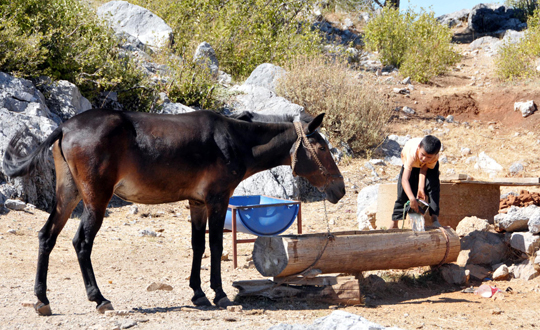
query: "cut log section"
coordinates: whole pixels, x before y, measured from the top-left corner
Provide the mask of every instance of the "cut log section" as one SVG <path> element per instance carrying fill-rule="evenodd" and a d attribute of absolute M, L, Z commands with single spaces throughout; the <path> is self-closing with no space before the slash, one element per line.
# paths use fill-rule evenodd
<path fill-rule="evenodd" d="M 351 305 L 362 304 L 362 298 L 358 279 L 352 276 L 323 276 L 310 279 L 299 277 L 276 281 L 266 280 L 257 280 L 237 281 L 233 282 L 233 286 L 239 290 L 237 297 L 244 297 L 253 296 L 260 297 L 266 297 L 272 299 L 278 299 L 291 298 L 304 300 L 325 302 L 334 304 Z"/>
<path fill-rule="evenodd" d="M 354 231 L 334 233 L 330 237 L 326 234 L 289 235 L 270 237 L 258 237 L 255 242 L 253 253 L 253 260 L 256 268 L 263 276 L 274 277 L 281 277 L 295 275 L 300 275 L 314 268 L 319 269 L 323 274 L 334 273 L 344 273 L 355 274 L 369 270 L 404 269 L 420 266 L 430 266 L 455 261 L 460 251 L 460 241 L 455 231 L 448 227 L 429 230 L 423 232 L 415 232 L 408 230 Z"/>

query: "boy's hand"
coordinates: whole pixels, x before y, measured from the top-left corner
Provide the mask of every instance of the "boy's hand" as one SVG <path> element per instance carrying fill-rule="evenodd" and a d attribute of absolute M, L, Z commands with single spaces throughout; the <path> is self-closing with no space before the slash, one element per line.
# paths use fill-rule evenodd
<path fill-rule="evenodd" d="M 425 201 L 427 200 L 426 197 L 425 193 L 423 189 L 419 189 L 418 192 L 418 199 L 421 199 Z"/>
<path fill-rule="evenodd" d="M 410 208 L 416 212 L 416 213 L 420 213 L 419 208 L 419 207 L 418 203 L 416 199 L 411 199 L 410 202 Z"/>

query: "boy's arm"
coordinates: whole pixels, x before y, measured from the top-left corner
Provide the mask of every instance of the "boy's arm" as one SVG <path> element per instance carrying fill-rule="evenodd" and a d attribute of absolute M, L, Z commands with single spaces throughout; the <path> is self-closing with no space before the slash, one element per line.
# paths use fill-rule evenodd
<path fill-rule="evenodd" d="M 427 165 L 425 165 L 420 169 L 419 178 L 418 193 L 417 195 L 419 199 L 426 200 L 425 191 L 426 174 L 428 169 Z"/>
<path fill-rule="evenodd" d="M 418 204 L 415 196 L 410 185 L 409 180 L 411 173 L 411 169 L 405 168 L 404 169 L 401 183 L 404 191 L 408 197 L 410 202 L 410 206 L 414 211 L 419 212 Z M 424 178 L 425 180 L 425 176 L 424 174 Z"/>

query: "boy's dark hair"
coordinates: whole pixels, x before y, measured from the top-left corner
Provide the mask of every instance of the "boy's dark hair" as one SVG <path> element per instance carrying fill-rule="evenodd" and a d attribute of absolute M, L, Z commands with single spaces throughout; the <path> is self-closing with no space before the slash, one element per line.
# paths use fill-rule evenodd
<path fill-rule="evenodd" d="M 419 146 L 423 148 L 427 154 L 434 155 L 434 154 L 438 154 L 441 148 L 441 144 L 440 140 L 436 137 L 431 135 L 426 135 L 421 141 Z"/>

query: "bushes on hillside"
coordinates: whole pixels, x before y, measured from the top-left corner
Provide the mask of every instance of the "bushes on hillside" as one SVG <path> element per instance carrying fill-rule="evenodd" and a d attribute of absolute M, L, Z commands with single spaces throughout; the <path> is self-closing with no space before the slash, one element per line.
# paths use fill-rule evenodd
<path fill-rule="evenodd" d="M 533 16 L 535 11 L 539 8 L 538 1 L 536 0 L 506 0 L 504 4 L 512 8 L 521 10 L 518 18 L 523 22 L 527 21 L 529 17 Z"/>
<path fill-rule="evenodd" d="M 535 77 L 540 75 L 536 69 L 538 65 L 537 60 L 540 53 L 540 11 L 536 10 L 533 15 L 528 18 L 528 29 L 525 33 L 524 37 L 517 43 L 504 43 L 500 48 L 497 56 L 495 60 L 496 69 L 496 73 L 501 79 L 510 80 Z"/>
<path fill-rule="evenodd" d="M 134 0 L 132 2 L 152 11 L 162 18 L 174 29 L 174 49 L 179 56 L 186 57 L 191 57 L 197 45 L 204 41 L 210 43 L 216 52 L 222 69 L 237 78 L 247 77 L 257 65 L 268 62 L 280 65 L 288 58 L 296 54 L 314 54 L 320 51 L 321 38 L 317 32 L 311 29 L 309 25 L 302 22 L 303 16 L 316 0 L 294 1 L 270 0 L 253 0 L 237 1 L 215 0 L 194 0 L 176 1 L 154 0 Z"/>
<path fill-rule="evenodd" d="M 447 71 L 449 67 L 459 61 L 459 54 L 455 52 L 451 43 L 452 34 L 449 28 L 437 22 L 433 12 L 423 12 L 419 14 L 412 11 L 401 12 L 397 9 L 386 7 L 368 23 L 365 29 L 365 38 L 367 48 L 373 51 L 378 51 L 383 64 L 398 67 L 404 76 L 409 76 L 414 80 L 424 83 L 433 77 Z"/>
<path fill-rule="evenodd" d="M 75 0 L 53 0 L 49 1 L 33 0 L 13 0 L 11 1 L 0 1 L 0 43 L 0 71 L 10 72 L 18 76 L 29 78 L 44 75 L 73 82 L 88 96 L 90 92 L 97 93 L 103 90 L 125 91 L 119 94 L 120 98 L 136 98 L 136 106 L 144 106 L 145 89 L 132 88 L 140 84 L 145 79 L 128 57 L 121 57 L 115 48 L 117 41 L 112 31 L 100 21 L 86 2 Z"/>
<path fill-rule="evenodd" d="M 354 72 L 348 69 L 348 65 L 344 62 L 336 61 L 328 62 L 328 58 L 315 58 L 301 57 L 290 62 L 287 68 L 288 73 L 278 81 L 277 92 L 291 101 L 303 106 L 308 113 L 316 115 L 322 112 L 326 113 L 324 122 L 325 132 L 334 143 L 345 142 L 357 153 L 363 153 L 383 140 L 385 133 L 385 126 L 390 117 L 390 109 L 372 82 L 354 76 Z"/>

